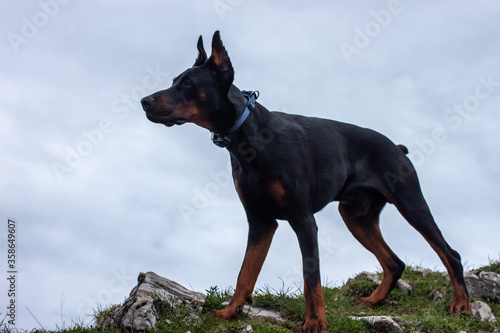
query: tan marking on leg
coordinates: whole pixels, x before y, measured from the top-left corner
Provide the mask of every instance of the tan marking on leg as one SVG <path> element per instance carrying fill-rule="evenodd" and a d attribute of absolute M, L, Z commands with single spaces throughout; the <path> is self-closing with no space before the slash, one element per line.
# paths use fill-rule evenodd
<path fill-rule="evenodd" d="M 235 292 L 228 306 L 222 310 L 214 311 L 213 315 L 226 320 L 230 320 L 238 317 L 241 313 L 244 305 L 246 301 L 252 298 L 252 294 L 256 281 L 266 257 L 275 231 L 278 225 L 275 221 L 275 228 L 269 230 L 263 239 L 257 244 L 248 246 L 246 252 L 244 260 L 238 278 Z"/>
<path fill-rule="evenodd" d="M 466 314 L 470 314 L 470 301 L 467 292 L 462 285 L 457 282 L 455 275 L 445 253 L 439 248 L 430 243 L 432 247 L 438 255 L 445 266 L 449 275 L 453 291 L 453 301 L 449 308 L 449 313 L 454 316 L 459 316 L 463 313 Z"/>
<path fill-rule="evenodd" d="M 361 298 L 360 303 L 370 307 L 383 301 L 387 296 L 390 291 L 394 281 L 396 272 L 392 258 L 397 258 L 396 256 L 385 242 L 382 236 L 378 223 L 378 216 L 363 224 L 359 222 L 347 204 L 340 203 L 339 210 L 346 225 L 353 235 L 362 245 L 376 256 L 383 269 L 383 278 L 380 284 L 374 292 L 368 297 Z"/>
<path fill-rule="evenodd" d="M 309 288 L 305 282 L 304 294 L 306 301 L 306 314 L 305 321 L 304 325 L 302 329 L 303 332 L 327 332 L 327 324 L 324 306 L 324 299 L 321 286 L 318 281 L 318 284 L 312 288 Z"/>

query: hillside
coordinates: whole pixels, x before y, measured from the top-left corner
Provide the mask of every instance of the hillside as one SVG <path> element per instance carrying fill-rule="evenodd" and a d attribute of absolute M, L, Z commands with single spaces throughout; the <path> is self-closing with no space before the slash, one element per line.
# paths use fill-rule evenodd
<path fill-rule="evenodd" d="M 359 297 L 368 296 L 379 284 L 373 281 L 381 277 L 381 273 L 363 273 L 339 287 L 323 287 L 329 332 L 370 332 L 397 331 L 383 324 L 374 326 L 365 320 L 359 320 L 354 317 L 381 316 L 390 316 L 406 332 L 500 332 L 500 323 L 480 320 L 469 316 L 451 317 L 446 313 L 447 307 L 451 302 L 452 292 L 446 274 L 420 268 L 408 267 L 402 277 L 403 283 L 393 290 L 382 305 L 372 309 L 361 308 L 354 304 Z M 189 305 L 172 306 L 158 301 L 154 304 L 158 318 L 155 328 L 156 332 L 251 332 L 299 332 L 305 315 L 305 299 L 299 290 L 284 287 L 280 290 L 271 290 L 265 287 L 255 291 L 254 295 L 253 306 L 278 312 L 284 321 L 254 319 L 245 314 L 237 320 L 230 322 L 223 322 L 206 315 L 210 310 L 223 308 L 223 302 L 230 299 L 231 290 L 222 291 L 218 288 L 214 287 L 207 291 L 201 314 L 194 314 Z M 500 290 L 496 290 L 496 296 L 471 297 L 471 301 L 481 301 L 487 304 L 495 317 L 500 318 Z M 472 281 L 483 272 L 491 272 L 500 275 L 500 261 L 467 273 L 468 281 Z M 103 323 L 103 319 L 112 312 L 108 310 L 97 314 L 98 322 Z M 474 289 L 476 295 L 483 286 L 471 285 L 468 289 Z"/>
<path fill-rule="evenodd" d="M 372 309 L 358 307 L 355 303 L 359 297 L 368 296 L 377 286 L 377 279 L 381 279 L 381 273 L 368 273 L 364 272 L 349 280 L 341 287 L 323 287 L 328 325 L 328 332 L 500 332 L 500 323 L 464 315 L 457 317 L 453 317 L 447 314 L 447 306 L 451 303 L 452 293 L 446 274 L 416 267 L 408 267 L 402 277 L 403 282 L 396 287 L 381 305 Z M 151 331 L 158 332 L 201 333 L 210 332 L 230 333 L 261 332 L 299 332 L 305 315 L 305 300 L 300 290 L 284 287 L 280 290 L 272 290 L 266 287 L 255 290 L 252 307 L 275 311 L 281 316 L 279 320 L 256 318 L 246 312 L 238 319 L 230 322 L 224 322 L 207 315 L 210 310 L 223 308 L 223 303 L 230 298 L 232 290 L 221 290 L 214 286 L 204 294 L 190 291 L 172 281 L 164 279 L 182 290 L 182 294 L 193 293 L 195 300 L 174 300 L 170 295 L 167 302 L 156 296 L 164 291 L 147 289 L 155 295 L 149 309 L 154 316 Z M 494 317 L 500 320 L 500 260 L 467 273 L 468 286 L 474 303 L 488 305 Z M 77 324 L 72 328 L 61 332 L 93 332 L 99 329 L 105 332 L 119 332 L 113 325 L 117 313 L 125 307 L 117 305 L 110 308 L 97 310 L 95 323 L 89 326 Z M 388 316 L 389 324 L 373 322 L 371 316 Z M 140 307 L 145 304 L 142 298 Z M 490 278 L 485 285 L 486 277 Z M 2 331 L 10 331 L 4 327 Z M 138 315 L 145 317 L 144 313 Z"/>

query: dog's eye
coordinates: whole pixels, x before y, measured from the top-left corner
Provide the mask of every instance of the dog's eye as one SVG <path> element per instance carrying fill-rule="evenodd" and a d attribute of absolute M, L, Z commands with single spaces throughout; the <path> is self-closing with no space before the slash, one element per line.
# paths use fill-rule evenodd
<path fill-rule="evenodd" d="M 187 78 L 183 80 L 182 85 L 183 86 L 188 87 L 192 85 L 192 82 L 188 79 Z"/>

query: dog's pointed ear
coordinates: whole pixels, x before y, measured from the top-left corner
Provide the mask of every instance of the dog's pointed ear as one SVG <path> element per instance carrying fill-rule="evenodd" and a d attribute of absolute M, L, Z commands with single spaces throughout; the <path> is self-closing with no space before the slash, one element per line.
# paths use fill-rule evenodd
<path fill-rule="evenodd" d="M 197 43 L 198 55 L 195 62 L 194 66 L 199 66 L 203 65 L 206 61 L 207 59 L 207 55 L 204 49 L 202 36 L 200 34 L 200 36 Z"/>
<path fill-rule="evenodd" d="M 225 80 L 230 84 L 231 84 L 234 78 L 234 71 L 228 55 L 220 37 L 220 32 L 216 31 L 213 36 L 212 43 L 212 52 L 211 57 L 218 70 L 222 73 Z"/>

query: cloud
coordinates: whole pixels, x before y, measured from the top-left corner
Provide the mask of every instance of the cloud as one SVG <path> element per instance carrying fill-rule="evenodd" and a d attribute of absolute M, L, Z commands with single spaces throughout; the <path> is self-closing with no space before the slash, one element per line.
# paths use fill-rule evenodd
<path fill-rule="evenodd" d="M 354 4 L 334 2 L 280 4 L 265 2 L 167 2 L 82 3 L 50 0 L 37 2 L 0 5 L 5 17 L 0 24 L 2 64 L 0 71 L 0 218 L 18 220 L 19 279 L 18 328 L 29 329 L 39 326 L 26 307 L 44 327 L 51 328 L 86 314 L 97 304 L 119 303 L 127 295 L 140 271 L 152 270 L 203 292 L 211 286 L 234 286 L 246 248 L 247 219 L 228 176 L 228 153 L 212 144 L 209 132 L 193 125 L 169 128 L 148 122 L 139 104 L 140 96 L 169 87 L 172 78 L 195 62 L 197 37 L 202 33 L 208 50 L 213 32 L 219 28 L 235 69 L 237 87 L 261 91 L 259 101 L 270 109 L 340 120 L 372 128 L 409 147 L 427 200 L 446 239 L 470 266 L 484 264 L 498 253 L 498 209 L 496 189 L 499 185 L 498 106 L 500 90 L 496 87 L 465 115 L 448 113 L 457 104 L 472 103 L 482 79 L 500 82 L 499 45 L 492 43 L 498 33 L 497 2 L 432 4 L 402 0 L 387 24 L 388 3 L 367 1 Z M 347 231 L 333 203 L 317 215 L 323 278 L 338 284 L 360 270 L 375 270 L 379 264 Z M 282 221 L 257 284 L 281 288 L 281 279 L 288 285 L 301 285 L 300 256 L 296 238 L 286 221 Z M 392 206 L 385 208 L 381 221 L 385 239 L 404 261 L 444 269 L 438 258 L 422 237 L 409 226 Z M 347 60 L 340 46 L 344 41 L 360 49 Z M 28 40 L 15 48 L 8 36 L 12 32 Z M 443 129 L 446 139 L 435 140 L 434 130 Z M 0 229 L 0 245 L 5 246 L 6 226 Z M 359 30 L 370 40 L 364 46 Z M 0 266 L 6 272 L 4 259 Z"/>

